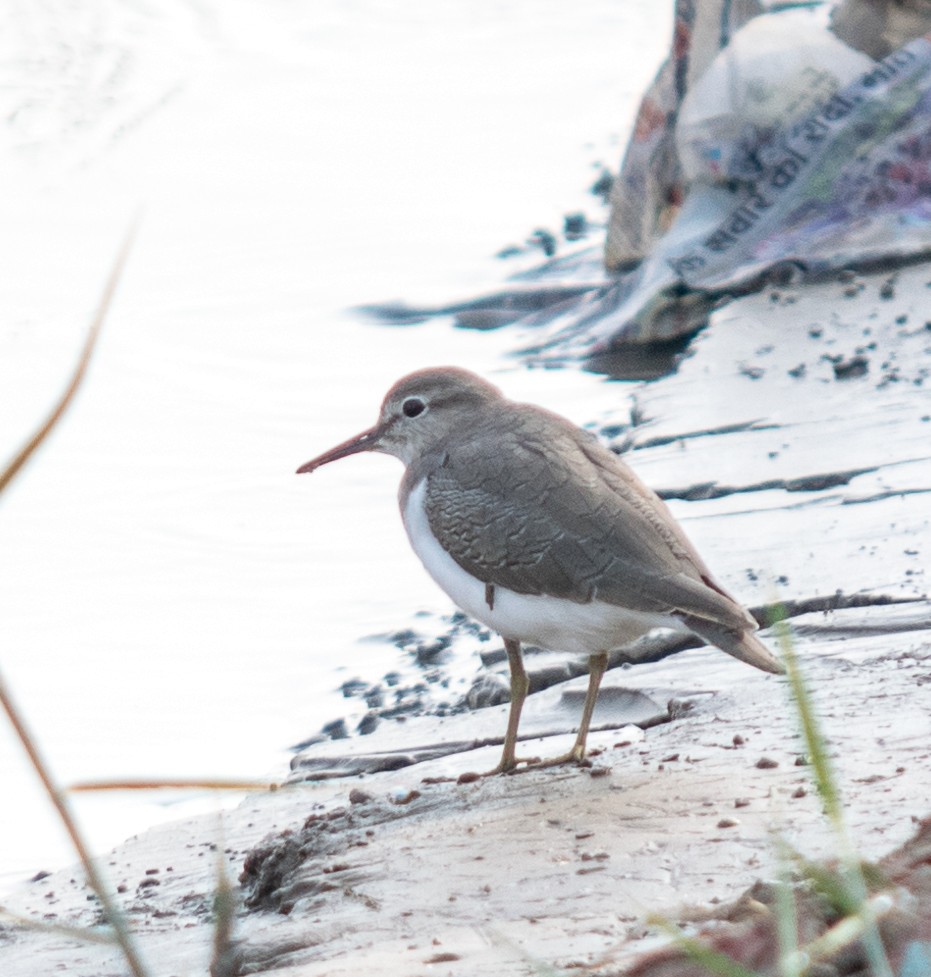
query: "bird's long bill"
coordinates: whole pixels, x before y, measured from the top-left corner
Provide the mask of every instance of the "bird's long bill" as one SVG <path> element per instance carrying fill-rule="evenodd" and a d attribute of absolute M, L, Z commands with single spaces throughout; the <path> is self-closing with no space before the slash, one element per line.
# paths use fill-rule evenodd
<path fill-rule="evenodd" d="M 380 431 L 376 428 L 372 428 L 336 446 L 304 464 L 296 470 L 298 474 L 312 472 L 324 465 L 356 453 L 372 449 L 377 441 Z"/>

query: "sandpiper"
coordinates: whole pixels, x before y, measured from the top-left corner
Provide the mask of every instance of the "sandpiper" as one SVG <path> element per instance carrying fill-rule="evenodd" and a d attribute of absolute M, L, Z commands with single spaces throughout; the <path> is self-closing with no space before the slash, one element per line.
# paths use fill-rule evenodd
<path fill-rule="evenodd" d="M 548 763 L 583 761 L 588 730 L 609 652 L 658 627 L 692 632 L 729 654 L 766 672 L 782 672 L 780 664 L 754 634 L 757 626 L 750 614 L 716 581 L 664 503 L 614 453 L 589 433 L 545 409 L 508 400 L 496 387 L 471 372 L 453 366 L 421 370 L 399 380 L 385 396 L 376 425 L 299 467 L 300 474 L 361 451 L 377 451 L 396 456 L 407 466 L 399 490 L 401 513 L 412 547 L 430 575 L 461 609 L 503 637 L 510 667 L 511 703 L 501 760 L 492 773 L 511 771 L 520 762 L 515 752 L 520 715 L 529 685 L 521 654 L 521 643 L 589 657 L 589 685 L 574 747 Z"/>

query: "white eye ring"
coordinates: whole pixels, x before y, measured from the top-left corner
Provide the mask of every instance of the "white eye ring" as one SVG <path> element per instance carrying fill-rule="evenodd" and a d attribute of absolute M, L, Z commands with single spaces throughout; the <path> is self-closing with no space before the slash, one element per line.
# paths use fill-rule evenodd
<path fill-rule="evenodd" d="M 409 418 L 413 418 L 418 416 L 425 410 L 426 406 L 425 402 L 419 398 L 415 397 L 410 397 L 403 402 L 402 407 L 402 411 L 405 416 Z"/>

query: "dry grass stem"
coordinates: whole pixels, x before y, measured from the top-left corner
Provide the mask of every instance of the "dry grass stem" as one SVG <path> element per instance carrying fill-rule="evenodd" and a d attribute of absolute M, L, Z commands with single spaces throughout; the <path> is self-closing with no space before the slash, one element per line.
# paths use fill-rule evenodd
<path fill-rule="evenodd" d="M 122 914 L 113 899 L 99 872 L 81 831 L 71 811 L 66 794 L 55 782 L 30 730 L 0 674 L 0 702 L 57 812 L 82 863 L 90 886 L 99 900 L 103 914 L 113 928 L 114 934 L 134 977 L 146 977 L 146 972 L 135 946 L 135 942 Z M 137 225 L 135 220 L 128 231 L 107 281 L 83 348 L 69 383 L 59 400 L 46 419 L 0 474 L 0 493 L 4 490 L 46 438 L 67 410 L 81 384 L 131 248 Z"/>

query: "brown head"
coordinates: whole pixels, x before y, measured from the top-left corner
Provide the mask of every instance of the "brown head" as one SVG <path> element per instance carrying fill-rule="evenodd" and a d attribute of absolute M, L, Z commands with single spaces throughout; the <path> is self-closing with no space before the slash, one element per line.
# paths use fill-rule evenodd
<path fill-rule="evenodd" d="M 498 389 L 474 373 L 455 367 L 438 367 L 417 371 L 399 380 L 384 398 L 377 423 L 371 428 L 323 453 L 300 467 L 297 473 L 307 473 L 333 461 L 364 451 L 376 451 L 394 455 L 407 465 L 422 454 L 440 449 L 455 432 L 476 417 L 477 413 L 505 399 Z"/>

